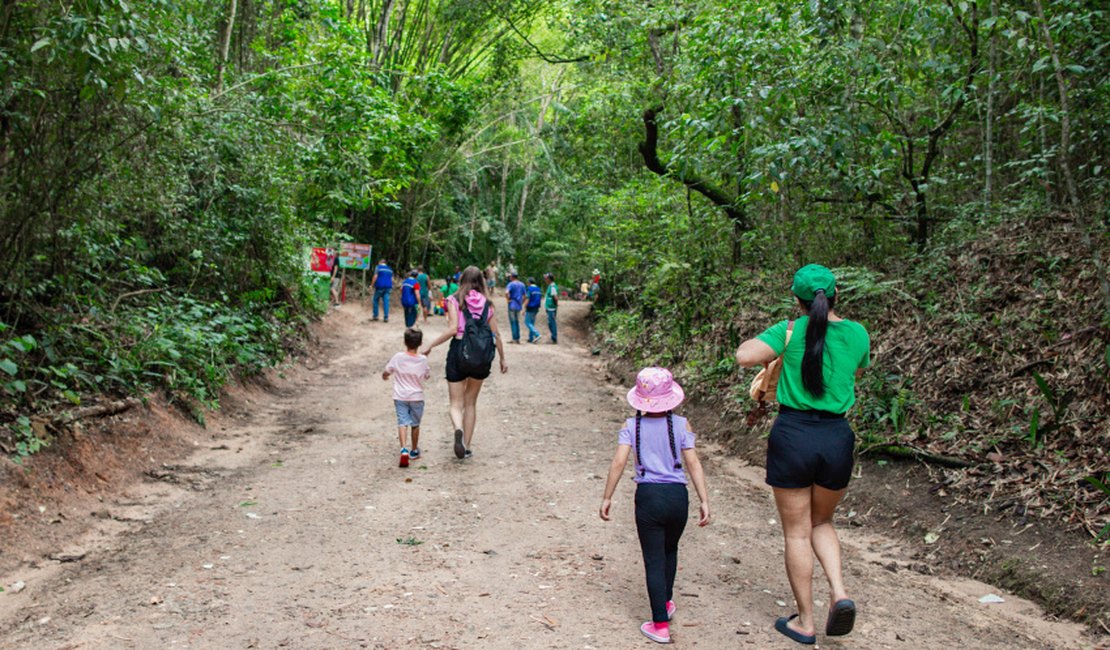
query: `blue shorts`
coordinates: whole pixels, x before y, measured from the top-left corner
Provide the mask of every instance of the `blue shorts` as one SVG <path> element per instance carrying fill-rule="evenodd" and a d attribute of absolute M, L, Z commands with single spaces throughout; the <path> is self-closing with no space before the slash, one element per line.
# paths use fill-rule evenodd
<path fill-rule="evenodd" d="M 422 419 L 424 408 L 424 401 L 406 401 L 394 400 L 398 426 L 401 427 L 407 426 L 412 427 L 419 427 Z"/>
<path fill-rule="evenodd" d="M 834 491 L 846 488 L 850 480 L 854 461 L 854 433 L 844 416 L 815 411 L 804 411 L 782 406 L 772 427 L 768 443 L 766 467 L 766 482 L 773 487 L 786 488 L 805 488 L 815 485 Z"/>

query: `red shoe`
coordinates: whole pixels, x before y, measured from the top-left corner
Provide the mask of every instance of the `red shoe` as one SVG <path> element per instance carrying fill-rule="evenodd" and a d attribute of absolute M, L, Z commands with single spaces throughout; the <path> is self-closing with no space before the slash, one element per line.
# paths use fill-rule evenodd
<path fill-rule="evenodd" d="M 405 468 L 409 466 L 409 462 L 410 458 L 408 448 L 402 448 L 400 458 L 399 467 Z"/>

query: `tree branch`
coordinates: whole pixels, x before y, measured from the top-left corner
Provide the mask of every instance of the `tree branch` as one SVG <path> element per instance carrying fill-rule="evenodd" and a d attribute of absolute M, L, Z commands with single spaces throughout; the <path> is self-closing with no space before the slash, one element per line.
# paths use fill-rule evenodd
<path fill-rule="evenodd" d="M 545 53 L 536 45 L 515 25 L 510 16 L 505 15 L 504 18 L 514 32 L 546 62 L 552 64 L 559 64 L 585 62 L 592 60 L 592 55 L 582 55 L 574 58 L 552 57 Z"/>
<path fill-rule="evenodd" d="M 646 167 L 659 176 L 677 178 L 688 188 L 699 193 L 723 210 L 730 219 L 742 230 L 749 230 L 751 226 L 745 214 L 736 207 L 737 197 L 708 180 L 688 173 L 675 174 L 669 164 L 660 159 L 658 153 L 658 125 L 655 117 L 664 109 L 660 106 L 644 110 L 643 117 L 645 132 L 645 139 L 638 146 Z"/>

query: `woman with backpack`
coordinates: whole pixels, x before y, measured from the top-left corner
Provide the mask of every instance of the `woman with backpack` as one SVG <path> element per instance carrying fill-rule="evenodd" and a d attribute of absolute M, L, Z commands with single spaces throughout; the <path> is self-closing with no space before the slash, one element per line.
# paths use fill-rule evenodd
<path fill-rule="evenodd" d="M 483 382 L 490 374 L 495 350 L 500 363 L 500 372 L 508 372 L 493 306 L 486 289 L 485 279 L 481 270 L 474 266 L 469 266 L 461 272 L 458 291 L 446 299 L 448 325 L 444 332 L 433 340 L 421 352 L 426 356 L 436 347 L 447 340 L 451 340 L 446 361 L 446 377 L 449 387 L 450 415 L 455 430 L 454 453 L 460 459 L 471 457 L 470 448 L 476 422 L 476 404 Z"/>
<path fill-rule="evenodd" d="M 814 553 L 821 564 L 832 594 L 825 630 L 827 636 L 846 635 L 852 630 L 856 614 L 856 604 L 848 598 L 842 575 L 840 544 L 833 523 L 834 512 L 846 489 L 852 474 L 854 434 L 844 415 L 855 402 L 854 382 L 870 364 L 870 336 L 861 324 L 841 318 L 833 311 L 837 298 L 835 278 L 827 267 L 809 264 L 796 272 L 791 290 L 805 314 L 793 322 L 781 321 L 739 347 L 735 358 L 742 368 L 768 364 L 782 355 L 782 370 L 775 393 L 780 409 L 767 441 L 766 482 L 772 487 L 784 534 L 787 575 L 799 613 L 776 620 L 775 630 L 800 644 L 813 645 L 817 641 L 812 582 Z"/>

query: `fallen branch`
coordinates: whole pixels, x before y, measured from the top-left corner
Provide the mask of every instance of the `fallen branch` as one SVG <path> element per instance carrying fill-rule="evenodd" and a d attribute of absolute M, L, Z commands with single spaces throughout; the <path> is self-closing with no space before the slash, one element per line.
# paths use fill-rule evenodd
<path fill-rule="evenodd" d="M 900 458 L 912 459 L 952 468 L 966 468 L 973 467 L 977 464 L 958 458 L 936 454 L 903 444 L 893 443 L 885 443 L 868 447 L 860 450 L 860 455 L 880 454 Z"/>
<path fill-rule="evenodd" d="M 127 292 L 119 295 L 113 303 L 109 311 L 110 313 L 114 313 L 120 302 L 125 298 L 146 294 L 160 292 L 165 290 L 169 287 L 162 287 L 160 288 L 155 288 L 145 289 Z"/>
<path fill-rule="evenodd" d="M 1010 377 L 1017 377 L 1032 369 L 1042 365 L 1049 365 L 1054 363 L 1054 359 L 1040 359 L 1028 363 L 1016 369 L 1010 373 Z"/>
<path fill-rule="evenodd" d="M 137 398 L 127 398 L 127 399 L 90 406 L 71 411 L 53 419 L 53 423 L 57 425 L 65 425 L 83 419 L 94 417 L 104 417 L 124 412 L 142 404 L 142 401 Z"/>

